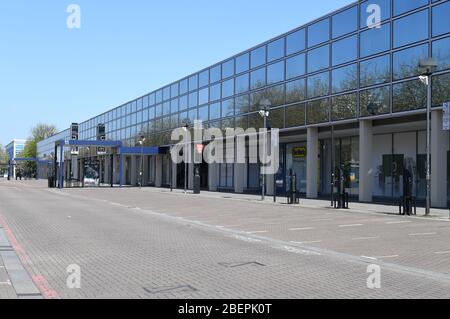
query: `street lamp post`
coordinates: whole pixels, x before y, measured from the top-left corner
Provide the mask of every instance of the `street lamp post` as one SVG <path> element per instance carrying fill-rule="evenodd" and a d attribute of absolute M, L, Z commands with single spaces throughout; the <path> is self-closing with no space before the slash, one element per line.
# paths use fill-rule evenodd
<path fill-rule="evenodd" d="M 266 148 L 267 146 L 267 117 L 268 119 L 270 113 L 269 110 L 271 106 L 271 102 L 266 98 L 265 98 L 259 102 L 260 108 L 259 115 L 264 118 L 264 128 L 263 143 L 263 147 L 264 165 L 266 164 L 267 160 Z M 266 181 L 265 174 L 261 171 L 262 177 L 262 201 L 266 200 L 265 199 L 266 186 L 265 188 Z"/>
<path fill-rule="evenodd" d="M 186 149 L 187 148 L 186 143 L 187 145 L 187 134 L 189 127 L 189 123 L 188 121 L 184 123 L 183 128 L 185 132 L 185 145 L 184 152 L 186 152 L 182 155 L 184 155 L 184 167 L 185 165 L 184 172 L 184 194 L 187 194 L 187 189 L 188 169 L 187 157 L 189 153 Z"/>
<path fill-rule="evenodd" d="M 139 188 L 143 187 L 142 186 L 143 178 L 143 150 L 145 139 L 145 134 L 141 132 L 139 138 L 139 143 L 141 147 L 140 167 L 139 174 Z"/>
<path fill-rule="evenodd" d="M 431 144 L 431 138 L 430 134 L 431 124 L 430 120 L 432 101 L 432 75 L 437 67 L 437 62 L 433 58 L 429 58 L 420 61 L 418 68 L 420 74 L 419 80 L 427 86 L 427 105 L 426 116 L 427 120 L 426 143 L 427 158 L 426 165 L 426 202 L 425 215 L 428 216 L 430 215 L 431 205 L 431 177 L 430 164 L 431 156 L 430 152 Z"/>

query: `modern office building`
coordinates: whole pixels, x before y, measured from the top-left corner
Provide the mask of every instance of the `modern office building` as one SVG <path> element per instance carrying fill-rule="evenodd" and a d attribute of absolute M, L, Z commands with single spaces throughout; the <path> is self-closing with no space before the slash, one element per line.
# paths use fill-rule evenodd
<path fill-rule="evenodd" d="M 396 201 L 403 193 L 403 178 L 407 169 L 413 177 L 413 196 L 424 200 L 426 193 L 426 122 L 427 86 L 419 81 L 418 64 L 421 59 L 433 57 L 439 65 L 432 77 L 431 147 L 431 188 L 432 206 L 446 207 L 449 193 L 449 134 L 442 129 L 443 114 L 442 105 L 450 99 L 450 1 L 426 0 L 368 0 L 352 4 L 198 72 L 88 120 L 80 124 L 80 140 L 96 139 L 96 125 L 103 122 L 106 126 L 108 140 L 121 140 L 126 146 L 138 146 L 137 137 L 142 130 L 146 135 L 145 145 L 160 147 L 160 154 L 144 157 L 144 181 L 147 185 L 184 187 L 184 165 L 173 165 L 167 153 L 171 131 L 189 120 L 201 119 L 207 127 L 225 128 L 230 127 L 262 127 L 263 120 L 257 112 L 261 98 L 267 98 L 271 101 L 270 126 L 280 128 L 281 168 L 277 177 L 277 192 L 283 192 L 288 186 L 288 173 L 291 168 L 297 175 L 298 189 L 310 199 L 330 195 L 332 167 L 340 169 L 346 177 L 346 187 L 351 196 L 364 202 L 379 201 Z M 259 164 L 201 164 L 202 187 L 213 191 L 256 192 L 260 189 Z M 135 184 L 140 156 L 125 156 L 123 164 L 126 184 Z M 70 137 L 68 129 L 38 144 L 40 159 L 47 158 L 54 151 L 54 141 Z M 373 25 L 374 3 L 380 7 L 381 23 Z M 268 176 L 268 194 L 273 192 L 273 176 Z M 192 187 L 193 166 L 189 165 L 189 187 Z M 80 154 L 80 158 L 94 156 L 91 150 Z M 334 138 L 333 153 L 331 145 L 332 128 Z M 114 166 L 119 166 L 118 157 L 114 157 Z M 105 159 L 105 167 L 111 164 Z M 115 183 L 120 177 L 114 176 Z"/>
<path fill-rule="evenodd" d="M 14 158 L 18 158 L 25 148 L 26 140 L 22 139 L 15 139 L 9 143 L 5 148 L 6 152 L 8 155 L 8 160 L 13 160 Z M 16 177 L 16 167 L 12 165 L 11 173 L 11 177 L 14 178 Z"/>

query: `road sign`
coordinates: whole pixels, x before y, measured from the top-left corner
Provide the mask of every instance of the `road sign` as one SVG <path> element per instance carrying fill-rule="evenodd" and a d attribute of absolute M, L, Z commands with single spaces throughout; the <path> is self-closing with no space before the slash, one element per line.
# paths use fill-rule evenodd
<path fill-rule="evenodd" d="M 443 104 L 443 130 L 449 131 L 450 129 L 450 103 L 448 102 Z"/>

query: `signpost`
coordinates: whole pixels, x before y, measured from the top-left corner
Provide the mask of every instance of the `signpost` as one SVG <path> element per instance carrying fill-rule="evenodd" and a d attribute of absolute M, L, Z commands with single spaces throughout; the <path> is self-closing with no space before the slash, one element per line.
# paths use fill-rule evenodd
<path fill-rule="evenodd" d="M 448 132 L 449 130 L 450 132 L 450 102 L 447 102 L 443 104 L 443 130 Z M 449 207 L 449 220 L 450 218 L 450 205 Z M 450 133 L 449 135 L 449 146 L 450 144 Z M 449 174 L 449 172 L 447 172 L 447 177 Z M 449 182 L 448 180 L 447 183 Z"/>

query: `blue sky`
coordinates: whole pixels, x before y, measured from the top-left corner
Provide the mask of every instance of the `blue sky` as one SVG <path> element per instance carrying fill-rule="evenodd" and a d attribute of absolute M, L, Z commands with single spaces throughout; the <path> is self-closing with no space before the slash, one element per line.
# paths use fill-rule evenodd
<path fill-rule="evenodd" d="M 351 0 L 239 0 L 217 1 L 212 0 L 168 1 L 131 0 L 127 1 L 87 0 L 7 0 L 1 0 L 0 5 L 0 143 L 4 145 L 14 138 L 27 138 L 33 125 L 39 122 L 55 124 L 60 129 L 67 128 L 71 122 L 80 122 L 199 70 L 355 1 Z M 81 29 L 68 29 L 66 25 L 67 7 L 73 3 L 81 7 Z"/>

